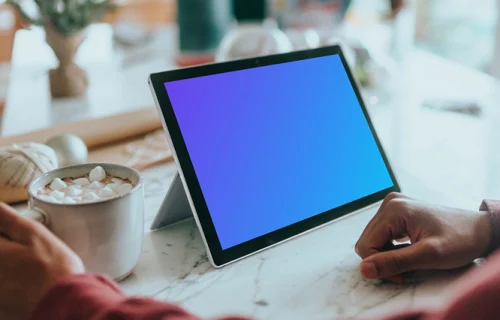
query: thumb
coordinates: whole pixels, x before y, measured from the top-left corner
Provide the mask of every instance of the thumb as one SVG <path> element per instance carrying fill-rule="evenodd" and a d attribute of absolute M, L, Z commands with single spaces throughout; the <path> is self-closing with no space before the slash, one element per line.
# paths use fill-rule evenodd
<path fill-rule="evenodd" d="M 13 208 L 2 202 L 0 202 L 0 235 L 3 235 L 9 238 L 10 240 L 21 243 L 27 243 L 32 235 L 34 228 L 34 223 L 18 214 Z"/>
<path fill-rule="evenodd" d="M 437 249 L 436 251 L 437 246 L 430 239 L 426 239 L 401 249 L 377 253 L 370 256 L 363 260 L 360 267 L 362 275 L 368 279 L 383 279 L 391 277 L 410 271 L 422 269 L 432 268 L 433 261 L 439 261 L 436 259 Z"/>

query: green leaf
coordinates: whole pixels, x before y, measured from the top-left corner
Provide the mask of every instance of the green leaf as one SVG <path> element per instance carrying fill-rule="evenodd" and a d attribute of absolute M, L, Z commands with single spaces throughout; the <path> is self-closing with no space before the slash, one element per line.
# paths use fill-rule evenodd
<path fill-rule="evenodd" d="M 45 21 L 41 18 L 36 18 L 32 17 L 26 13 L 26 12 L 19 3 L 15 0 L 6 0 L 6 3 L 11 6 L 16 10 L 18 11 L 21 16 L 22 19 L 29 22 L 30 24 L 37 25 L 43 25 Z"/>
<path fill-rule="evenodd" d="M 80 31 L 92 23 L 98 21 L 108 12 L 114 9 L 115 7 L 110 0 L 97 1 L 93 0 L 33 0 L 39 10 L 40 18 L 36 19 L 28 15 L 21 6 L 18 0 L 6 0 L 7 3 L 11 5 L 20 12 L 22 18 L 33 24 L 44 26 L 47 23 L 51 23 L 57 31 L 65 35 L 69 36 Z"/>

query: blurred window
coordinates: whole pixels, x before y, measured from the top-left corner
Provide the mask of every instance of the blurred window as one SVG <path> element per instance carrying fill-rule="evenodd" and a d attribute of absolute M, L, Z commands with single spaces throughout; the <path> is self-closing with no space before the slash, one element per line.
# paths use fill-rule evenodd
<path fill-rule="evenodd" d="M 487 72 L 492 57 L 495 35 L 495 30 L 498 11 L 496 0 L 418 0 L 418 22 L 416 38 L 416 46 L 423 48 L 464 65 Z"/>

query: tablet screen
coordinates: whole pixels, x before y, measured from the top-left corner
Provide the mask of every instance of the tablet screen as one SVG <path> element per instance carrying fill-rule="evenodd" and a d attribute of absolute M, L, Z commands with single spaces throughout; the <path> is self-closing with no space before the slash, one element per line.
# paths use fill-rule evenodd
<path fill-rule="evenodd" d="M 223 251 L 224 250 L 383 190 L 393 187 L 393 182 L 339 55 L 338 54 L 182 80 L 166 82 L 165 86 Z"/>

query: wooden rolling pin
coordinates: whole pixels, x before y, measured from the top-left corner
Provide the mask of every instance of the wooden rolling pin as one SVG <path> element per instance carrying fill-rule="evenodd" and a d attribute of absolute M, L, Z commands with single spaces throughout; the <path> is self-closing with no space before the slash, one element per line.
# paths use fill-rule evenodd
<path fill-rule="evenodd" d="M 74 134 L 83 139 L 89 149 L 101 146 L 112 144 L 125 139 L 145 134 L 161 128 L 162 126 L 157 112 L 155 108 L 145 108 L 139 110 L 101 118 L 90 119 L 71 123 L 66 123 L 27 133 L 12 136 L 0 137 L 0 146 L 10 145 L 14 143 L 31 142 L 45 143 L 50 138 L 56 135 L 66 133 Z"/>

